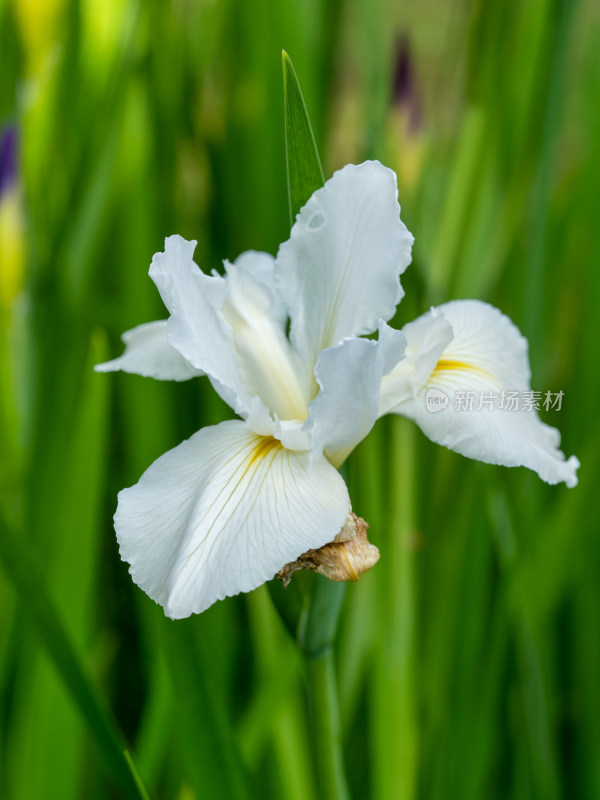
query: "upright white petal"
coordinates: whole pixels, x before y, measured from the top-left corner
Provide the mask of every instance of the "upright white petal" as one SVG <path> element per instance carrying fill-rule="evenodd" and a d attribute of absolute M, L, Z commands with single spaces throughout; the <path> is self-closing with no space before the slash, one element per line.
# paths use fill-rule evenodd
<path fill-rule="evenodd" d="M 247 419 L 256 397 L 279 419 L 304 420 L 307 415 L 307 396 L 299 381 L 298 355 L 293 351 L 285 334 L 287 312 L 275 289 L 273 276 L 274 260 L 269 254 L 251 251 L 241 255 L 233 264 L 225 262 L 226 274 L 224 278 L 215 273 L 209 276 L 199 270 L 192 259 L 195 244 L 175 235 L 165 241 L 165 252 L 155 255 L 149 272 L 171 314 L 167 327 L 167 338 L 187 360 L 206 373 L 217 391 L 236 412 Z"/>
<path fill-rule="evenodd" d="M 273 283 L 274 258 L 266 253 L 248 252 L 243 254 L 232 264 L 226 261 L 227 296 L 221 310 L 224 318 L 230 327 L 231 339 L 235 351 L 237 366 L 250 395 L 260 397 L 267 407 L 280 418 L 304 420 L 308 414 L 306 398 L 298 379 L 299 368 L 297 355 L 292 349 L 285 333 L 287 314 L 276 293 Z"/>
<path fill-rule="evenodd" d="M 291 318 L 291 341 L 305 364 L 312 368 L 320 350 L 339 344 L 343 338 L 369 333 L 375 329 L 380 318 L 388 321 L 404 293 L 398 278 L 410 262 L 413 238 L 401 221 L 395 173 L 376 162 L 367 162 L 358 166 L 350 165 L 335 173 L 325 186 L 314 193 L 298 215 L 289 240 L 281 246 L 277 256 L 276 283 Z M 313 381 L 309 368 L 308 380 Z"/>
<path fill-rule="evenodd" d="M 287 321 L 287 310 L 278 293 L 275 283 L 275 259 L 271 254 L 261 251 L 251 251 L 244 252 L 236 258 L 234 263 L 237 269 L 252 278 L 255 283 L 263 287 L 267 291 L 268 300 L 265 304 L 267 316 L 284 331 Z M 243 291 L 243 284 L 238 290 L 238 294 Z"/>
<path fill-rule="evenodd" d="M 382 377 L 391 371 L 404 356 L 406 340 L 402 333 L 391 328 L 380 320 L 379 341 L 354 338 L 346 339 L 340 344 L 322 351 L 319 355 L 315 371 L 321 389 L 317 397 L 309 405 L 310 415 L 304 427 L 310 433 L 313 455 L 323 452 L 334 465 L 340 466 L 354 447 L 368 434 L 377 419 Z"/>
<path fill-rule="evenodd" d="M 133 580 L 154 600 L 164 606 L 167 615 L 177 619 L 201 612 L 220 598 L 251 590 L 274 576 L 279 569 L 309 549 L 318 548 L 331 541 L 343 525 L 351 505 L 343 479 L 324 457 L 311 461 L 307 453 L 289 452 L 275 439 L 255 435 L 243 421 L 230 421 L 202 430 L 154 462 L 135 486 L 120 492 L 115 524 L 122 558 L 130 563 Z"/>
<path fill-rule="evenodd" d="M 162 320 L 142 324 L 124 333 L 121 338 L 126 347 L 124 353 L 116 359 L 96 365 L 94 369 L 98 372 L 122 371 L 162 380 L 184 381 L 194 377 L 202 376 L 204 373 L 190 364 L 169 342 L 167 338 L 167 320 Z"/>
<path fill-rule="evenodd" d="M 194 367 L 205 372 L 220 395 L 236 412 L 243 415 L 248 413 L 251 397 L 243 381 L 238 368 L 229 330 L 219 311 L 227 296 L 227 283 L 222 277 L 205 275 L 192 260 L 196 242 L 189 242 L 179 236 L 170 236 L 165 241 L 165 251 L 154 256 L 149 273 L 158 288 L 164 303 L 171 315 L 167 324 L 167 334 L 169 341 Z"/>
<path fill-rule="evenodd" d="M 435 341 L 433 348 L 424 343 L 420 352 L 429 352 L 431 370 L 425 378 L 413 379 L 411 392 L 407 392 L 407 378 L 392 374 L 400 401 L 394 406 L 390 401 L 390 386 L 385 387 L 386 405 L 396 412 L 413 419 L 430 439 L 462 454 L 489 463 L 510 466 L 525 466 L 537 472 L 542 479 L 551 484 L 564 482 L 571 487 L 576 485 L 579 462 L 574 456 L 567 460 L 559 449 L 560 435 L 557 430 L 543 423 L 535 410 L 522 410 L 530 385 L 527 341 L 509 319 L 494 307 L 474 300 L 448 302 L 416 321 L 416 326 L 406 334 L 411 350 L 420 350 L 414 334 L 419 334 L 422 343 Z M 453 339 L 441 350 L 443 332 L 440 316 L 452 327 Z M 517 408 L 511 410 L 510 393 L 516 393 Z"/>

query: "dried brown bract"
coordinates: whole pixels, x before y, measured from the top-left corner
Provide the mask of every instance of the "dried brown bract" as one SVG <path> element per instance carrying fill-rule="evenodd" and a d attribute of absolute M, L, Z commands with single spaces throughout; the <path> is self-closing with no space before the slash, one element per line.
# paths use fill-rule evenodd
<path fill-rule="evenodd" d="M 348 516 L 344 525 L 333 541 L 318 549 L 309 550 L 296 560 L 285 565 L 277 574 L 284 587 L 288 585 L 294 572 L 301 570 L 309 570 L 314 571 L 334 581 L 355 581 L 378 561 L 380 556 L 378 548 L 369 542 L 367 536 L 368 524 L 352 512 Z"/>

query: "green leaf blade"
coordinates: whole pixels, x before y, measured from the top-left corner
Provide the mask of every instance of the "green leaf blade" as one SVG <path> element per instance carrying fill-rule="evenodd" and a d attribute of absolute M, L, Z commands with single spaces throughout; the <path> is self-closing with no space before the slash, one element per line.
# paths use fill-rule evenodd
<path fill-rule="evenodd" d="M 302 93 L 294 67 L 287 53 L 282 51 L 283 71 L 284 103 L 286 157 L 290 219 L 292 226 L 299 211 L 313 193 L 324 184 L 324 178 L 315 140 Z"/>
<path fill-rule="evenodd" d="M 94 686 L 89 679 L 50 596 L 46 589 L 43 572 L 31 547 L 24 537 L 14 533 L 0 517 L 0 562 L 13 586 L 23 610 L 37 630 L 39 641 L 45 648 L 95 739 L 100 753 L 112 778 L 127 800 L 147 800 L 148 796 L 142 787 L 139 775 L 132 768 L 132 760 L 127 747 L 125 738 Z"/>

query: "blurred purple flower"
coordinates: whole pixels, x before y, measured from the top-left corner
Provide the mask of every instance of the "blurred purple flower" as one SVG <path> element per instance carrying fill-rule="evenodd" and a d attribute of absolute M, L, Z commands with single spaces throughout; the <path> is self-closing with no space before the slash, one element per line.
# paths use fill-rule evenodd
<path fill-rule="evenodd" d="M 14 185 L 17 175 L 17 154 L 18 134 L 16 126 L 12 125 L 8 125 L 0 132 L 0 196 Z"/>
<path fill-rule="evenodd" d="M 397 40 L 394 72 L 393 95 L 394 104 L 408 108 L 410 132 L 415 133 L 421 126 L 421 111 L 414 73 L 413 61 L 408 37 L 403 35 Z"/>

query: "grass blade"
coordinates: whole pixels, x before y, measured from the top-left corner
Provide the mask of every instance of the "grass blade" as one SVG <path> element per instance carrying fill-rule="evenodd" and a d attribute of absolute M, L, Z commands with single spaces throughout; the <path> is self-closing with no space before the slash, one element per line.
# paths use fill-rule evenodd
<path fill-rule="evenodd" d="M 182 734 L 181 743 L 189 780 L 197 798 L 227 797 L 233 800 L 249 800 L 253 795 L 249 779 L 239 757 L 231 724 L 219 695 L 218 682 L 210 667 L 214 660 L 206 642 L 206 618 L 176 621 L 162 620 L 160 626 L 174 689 L 174 706 L 178 728 Z M 202 634 L 194 641 L 195 630 Z"/>
<path fill-rule="evenodd" d="M 148 800 L 147 792 L 141 790 L 141 781 L 136 771 L 132 769 L 132 761 L 124 737 L 97 694 L 96 690 L 87 677 L 46 588 L 42 570 L 26 541 L 7 526 L 4 520 L 0 518 L 0 561 L 18 596 L 21 607 L 36 627 L 39 638 L 64 681 L 67 688 L 89 726 L 112 777 L 123 793 L 123 797 L 135 800 Z"/>
<path fill-rule="evenodd" d="M 290 212 L 290 219 L 292 226 L 298 212 L 314 191 L 324 184 L 323 173 L 312 129 L 304 100 L 293 65 L 287 53 L 283 51 L 284 108 L 285 124 L 286 158 L 288 182 L 288 193 Z"/>

